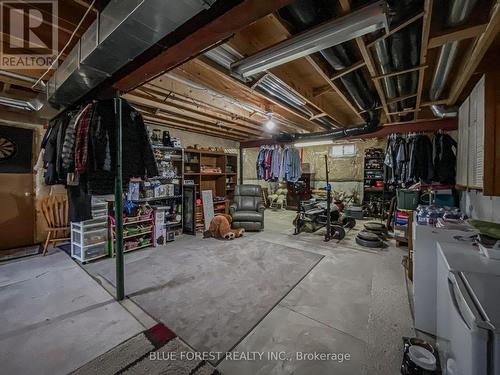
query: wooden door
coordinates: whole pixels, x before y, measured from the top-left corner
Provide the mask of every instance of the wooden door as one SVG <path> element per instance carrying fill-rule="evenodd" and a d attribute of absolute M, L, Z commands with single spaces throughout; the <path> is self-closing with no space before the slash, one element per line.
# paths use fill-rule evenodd
<path fill-rule="evenodd" d="M 32 158 L 33 136 L 32 130 L 4 126 L 0 126 L 0 200 L 1 204 L 0 215 L 0 251 L 33 244 L 34 243 L 35 221 L 34 192 L 32 165 Z"/>

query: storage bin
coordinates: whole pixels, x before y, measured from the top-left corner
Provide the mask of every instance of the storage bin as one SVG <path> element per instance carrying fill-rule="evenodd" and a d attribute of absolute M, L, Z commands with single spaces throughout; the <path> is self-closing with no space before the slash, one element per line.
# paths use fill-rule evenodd
<path fill-rule="evenodd" d="M 419 203 L 420 191 L 417 191 L 401 189 L 397 191 L 397 208 L 400 209 L 411 210 L 415 210 Z"/>
<path fill-rule="evenodd" d="M 351 206 L 351 207 L 346 208 L 346 213 L 348 217 L 356 219 L 363 219 L 363 212 L 362 207 L 355 206 Z"/>
<path fill-rule="evenodd" d="M 436 206 L 447 207 L 454 207 L 456 206 L 455 202 L 455 198 L 450 194 L 436 194 L 435 196 L 434 203 Z"/>

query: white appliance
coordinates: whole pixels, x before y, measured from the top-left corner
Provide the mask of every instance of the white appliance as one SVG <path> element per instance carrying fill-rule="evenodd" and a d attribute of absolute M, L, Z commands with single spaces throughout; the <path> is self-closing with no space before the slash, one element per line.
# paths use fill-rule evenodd
<path fill-rule="evenodd" d="M 476 233 L 456 230 L 449 230 L 426 225 L 418 225 L 415 218 L 413 222 L 413 287 L 415 328 L 429 334 L 436 335 L 436 292 L 437 274 L 436 269 L 437 257 L 437 242 L 462 243 L 453 238 L 457 236 L 470 236 Z"/>
<path fill-rule="evenodd" d="M 476 248 L 470 245 L 456 245 L 448 243 L 439 243 L 437 294 L 437 343 L 442 367 L 443 375 L 500 375 L 500 350 L 499 346 L 500 310 L 500 300 L 497 293 L 500 288 L 500 261 L 489 259 L 479 254 Z"/>

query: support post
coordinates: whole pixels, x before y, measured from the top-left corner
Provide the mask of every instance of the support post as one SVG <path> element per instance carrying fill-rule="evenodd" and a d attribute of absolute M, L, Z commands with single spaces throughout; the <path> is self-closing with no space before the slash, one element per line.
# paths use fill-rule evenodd
<path fill-rule="evenodd" d="M 122 100 L 118 90 L 114 99 L 114 107 L 116 130 L 116 165 L 115 188 L 115 228 L 116 244 L 115 248 L 116 266 L 116 298 L 118 301 L 123 300 L 125 296 L 124 289 L 124 268 L 123 237 L 123 198 L 122 175 Z"/>
<path fill-rule="evenodd" d="M 240 144 L 239 153 L 239 183 L 240 185 L 243 184 L 243 149 Z"/>
<path fill-rule="evenodd" d="M 323 157 L 325 158 L 326 178 L 326 185 L 327 201 L 326 230 L 324 240 L 326 242 L 330 241 L 331 237 L 331 211 L 330 213 L 331 207 L 331 186 L 329 182 L 329 177 L 328 158 L 328 154 Z"/>

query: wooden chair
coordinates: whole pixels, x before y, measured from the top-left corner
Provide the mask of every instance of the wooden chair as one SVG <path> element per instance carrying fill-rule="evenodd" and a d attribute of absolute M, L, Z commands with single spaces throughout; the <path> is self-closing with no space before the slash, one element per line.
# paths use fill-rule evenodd
<path fill-rule="evenodd" d="M 68 209 L 68 204 L 67 197 L 62 195 L 55 196 L 50 196 L 42 200 L 41 205 L 41 209 L 47 224 L 48 228 L 47 238 L 46 239 L 43 250 L 43 255 L 47 254 L 49 243 L 53 243 L 54 245 L 59 242 L 70 240 L 69 234 Z"/>

